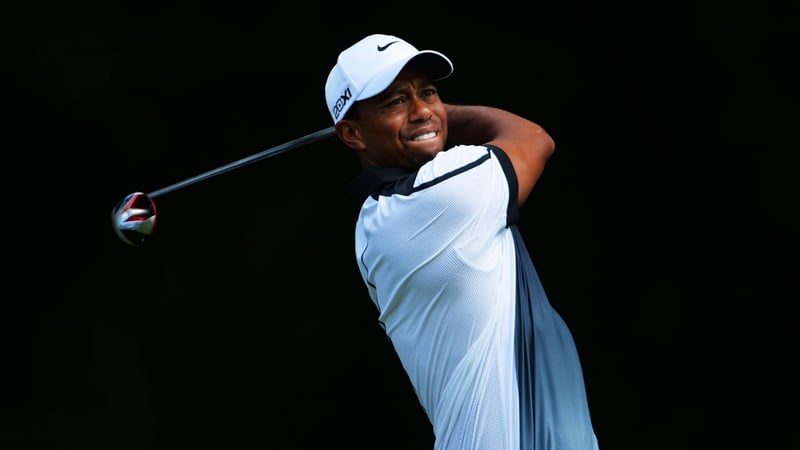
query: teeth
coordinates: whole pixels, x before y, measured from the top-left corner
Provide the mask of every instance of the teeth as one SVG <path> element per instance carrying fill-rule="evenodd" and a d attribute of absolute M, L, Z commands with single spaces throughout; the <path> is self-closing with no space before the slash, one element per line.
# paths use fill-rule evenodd
<path fill-rule="evenodd" d="M 419 141 L 431 139 L 435 137 L 437 133 L 433 132 L 429 133 L 427 133 L 413 138 L 413 141 Z"/>

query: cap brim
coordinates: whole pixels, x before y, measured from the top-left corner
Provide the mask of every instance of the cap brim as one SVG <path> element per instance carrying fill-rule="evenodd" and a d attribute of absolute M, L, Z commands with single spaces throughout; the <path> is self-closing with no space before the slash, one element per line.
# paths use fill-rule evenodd
<path fill-rule="evenodd" d="M 451 61 L 445 56 L 438 52 L 430 50 L 423 50 L 409 58 L 398 61 L 384 69 L 380 74 L 376 76 L 363 88 L 361 93 L 356 100 L 359 101 L 368 99 L 377 95 L 384 91 L 395 79 L 403 69 L 410 63 L 418 64 L 419 67 L 430 76 L 432 81 L 437 81 L 446 78 L 452 74 L 453 68 Z"/>

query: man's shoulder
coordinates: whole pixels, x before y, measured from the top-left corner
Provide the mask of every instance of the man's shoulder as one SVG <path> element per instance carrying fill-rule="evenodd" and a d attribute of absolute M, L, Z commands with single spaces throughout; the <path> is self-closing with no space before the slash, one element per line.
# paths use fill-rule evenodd
<path fill-rule="evenodd" d="M 463 173 L 468 169 L 476 166 L 487 160 L 491 157 L 490 153 L 491 149 L 483 145 L 457 145 L 437 154 L 435 158 L 420 168 L 417 178 L 417 184 L 429 182 L 444 177 L 452 176 Z"/>

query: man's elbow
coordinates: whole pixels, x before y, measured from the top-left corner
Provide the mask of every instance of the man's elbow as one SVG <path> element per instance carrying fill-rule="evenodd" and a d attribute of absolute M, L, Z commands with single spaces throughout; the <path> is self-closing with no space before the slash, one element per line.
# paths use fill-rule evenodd
<path fill-rule="evenodd" d="M 538 127 L 534 130 L 535 136 L 534 142 L 537 142 L 536 148 L 537 148 L 541 158 L 546 161 L 552 156 L 555 150 L 556 145 L 554 140 L 550 134 L 546 132 L 542 127 Z"/>

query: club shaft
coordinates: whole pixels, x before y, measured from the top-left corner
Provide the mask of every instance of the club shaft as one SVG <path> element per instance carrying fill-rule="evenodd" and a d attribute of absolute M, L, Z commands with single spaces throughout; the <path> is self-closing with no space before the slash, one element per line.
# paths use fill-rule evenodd
<path fill-rule="evenodd" d="M 152 198 L 174 191 L 198 182 L 269 157 L 324 139 L 335 134 L 335 127 L 332 126 L 268 149 L 225 165 L 162 188 L 146 194 Z"/>

